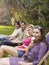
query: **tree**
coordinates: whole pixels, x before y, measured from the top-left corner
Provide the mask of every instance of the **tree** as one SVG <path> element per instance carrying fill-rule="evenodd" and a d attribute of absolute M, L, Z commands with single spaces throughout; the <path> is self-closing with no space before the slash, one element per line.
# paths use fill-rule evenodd
<path fill-rule="evenodd" d="M 17 20 L 22 20 L 26 21 L 27 25 L 29 23 L 33 23 L 35 25 L 41 25 L 45 28 L 49 28 L 49 0 L 4 0 L 6 4 L 6 6 L 10 14 L 12 14 L 16 21 Z"/>

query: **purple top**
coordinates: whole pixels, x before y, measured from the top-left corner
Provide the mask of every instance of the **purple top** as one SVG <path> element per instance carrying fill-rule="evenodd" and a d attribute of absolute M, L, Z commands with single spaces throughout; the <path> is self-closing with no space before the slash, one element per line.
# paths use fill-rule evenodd
<path fill-rule="evenodd" d="M 46 38 L 47 43 L 49 44 L 49 35 L 47 35 Z"/>
<path fill-rule="evenodd" d="M 48 51 L 49 49 L 49 35 L 46 36 L 46 41 L 48 44 Z"/>
<path fill-rule="evenodd" d="M 37 65 L 38 63 L 45 54 L 47 50 L 47 47 L 45 43 L 41 42 L 40 44 L 35 44 L 32 48 L 28 53 L 27 56 L 32 59 L 33 59 L 33 63 L 32 61 L 33 65 Z M 25 58 L 18 58 L 12 57 L 14 58 L 10 58 L 10 65 L 20 65 L 18 63 L 19 61 L 23 61 L 27 62 L 27 61 L 23 59 Z"/>

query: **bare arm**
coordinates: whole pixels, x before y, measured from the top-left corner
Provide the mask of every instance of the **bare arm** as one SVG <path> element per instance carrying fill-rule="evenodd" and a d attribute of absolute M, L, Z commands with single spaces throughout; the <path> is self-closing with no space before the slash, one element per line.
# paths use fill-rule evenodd
<path fill-rule="evenodd" d="M 18 48 L 21 46 L 16 46 L 15 49 L 17 50 L 26 51 L 26 49 L 24 48 Z"/>
<path fill-rule="evenodd" d="M 15 40 L 13 40 L 10 42 L 21 44 L 24 42 L 19 40 L 13 39 Z"/>
<path fill-rule="evenodd" d="M 33 45 L 34 41 L 31 41 L 31 42 L 27 48 L 26 49 L 26 54 L 29 50 L 30 49 L 32 48 L 34 44 Z"/>

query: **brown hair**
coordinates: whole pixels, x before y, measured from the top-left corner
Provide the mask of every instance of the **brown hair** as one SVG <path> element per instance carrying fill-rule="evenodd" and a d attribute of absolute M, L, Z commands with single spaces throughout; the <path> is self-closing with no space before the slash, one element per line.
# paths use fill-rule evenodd
<path fill-rule="evenodd" d="M 16 22 L 19 27 L 20 27 L 20 21 L 15 21 L 15 24 Z"/>
<path fill-rule="evenodd" d="M 36 28 L 40 30 L 41 34 L 41 39 L 39 40 L 45 42 L 45 35 L 43 27 L 42 27 L 38 25 L 34 26 L 35 30 Z"/>

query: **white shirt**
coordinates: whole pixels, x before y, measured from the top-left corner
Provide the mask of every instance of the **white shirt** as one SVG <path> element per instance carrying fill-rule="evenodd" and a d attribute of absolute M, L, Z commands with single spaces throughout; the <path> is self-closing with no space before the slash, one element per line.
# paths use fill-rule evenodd
<path fill-rule="evenodd" d="M 17 29 L 15 29 L 13 33 L 9 36 L 14 37 L 15 37 L 21 32 L 21 28 Z"/>

